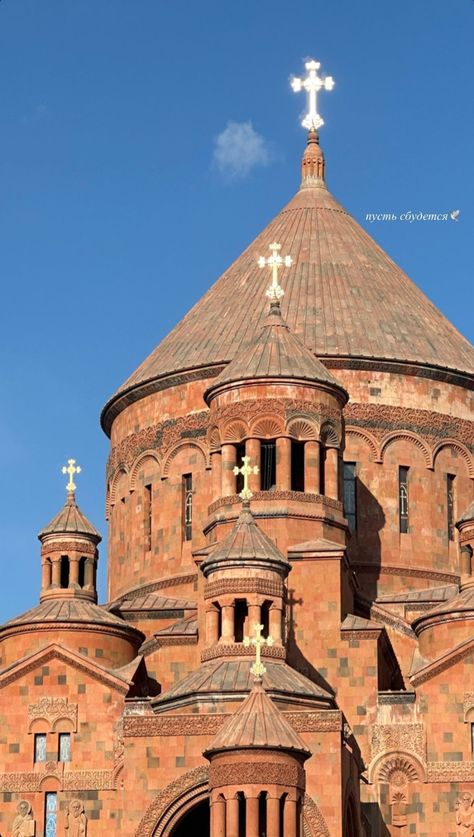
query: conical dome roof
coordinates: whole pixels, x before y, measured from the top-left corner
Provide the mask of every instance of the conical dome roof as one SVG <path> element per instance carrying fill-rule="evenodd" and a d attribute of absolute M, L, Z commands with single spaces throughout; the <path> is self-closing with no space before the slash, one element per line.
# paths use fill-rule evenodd
<path fill-rule="evenodd" d="M 253 688 L 238 710 L 223 726 L 204 753 L 208 754 L 228 750 L 255 748 L 264 749 L 273 749 L 299 752 L 309 758 L 310 752 L 300 737 L 289 724 L 266 693 L 261 682 L 257 681 Z"/>
<path fill-rule="evenodd" d="M 241 564 L 247 562 L 254 562 L 267 564 L 271 562 L 286 573 L 290 570 L 289 562 L 273 542 L 257 525 L 249 507 L 245 501 L 236 524 L 226 536 L 222 539 L 208 556 L 202 561 L 201 568 L 206 576 L 213 567 L 220 567 L 224 564 L 231 565 L 235 563 Z"/>
<path fill-rule="evenodd" d="M 336 387 L 344 392 L 334 377 L 291 331 L 282 316 L 279 302 L 272 302 L 270 309 L 261 329 L 255 336 L 248 347 L 239 352 L 236 356 L 213 381 L 208 393 L 224 384 L 248 379 L 273 378 L 308 380 Z"/>
<path fill-rule="evenodd" d="M 461 372 L 470 376 L 474 375 L 474 348 L 440 312 L 329 192 L 321 178 L 308 175 L 297 193 L 119 389 L 104 408 L 102 418 L 104 429 L 109 430 L 114 417 L 130 403 L 162 386 L 164 378 L 191 370 L 194 377 L 203 377 L 236 357 L 262 325 L 266 313 L 254 301 L 263 298 L 268 281 L 268 274 L 258 268 L 257 258 L 267 252 L 270 242 L 279 241 L 283 251 L 293 257 L 293 266 L 285 275 L 285 293 L 281 310 L 291 330 L 318 358 L 347 358 L 406 363 Z"/>
<path fill-rule="evenodd" d="M 42 540 L 49 535 L 63 534 L 72 535 L 74 534 L 86 536 L 98 544 L 102 539 L 100 534 L 80 509 L 77 504 L 74 491 L 68 492 L 66 503 L 54 518 L 39 533 L 38 538 Z"/>

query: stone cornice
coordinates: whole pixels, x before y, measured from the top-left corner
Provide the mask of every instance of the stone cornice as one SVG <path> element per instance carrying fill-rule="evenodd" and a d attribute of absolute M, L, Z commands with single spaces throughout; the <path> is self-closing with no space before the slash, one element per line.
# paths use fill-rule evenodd
<path fill-rule="evenodd" d="M 124 720 L 124 738 L 153 737 L 173 737 L 178 735 L 191 736 L 214 736 L 221 728 L 225 722 L 233 716 L 227 712 L 222 714 L 204 715 L 193 714 L 169 715 L 126 716 Z M 322 710 L 318 711 L 282 711 L 283 716 L 296 732 L 340 732 L 342 728 L 342 713 L 338 710 Z"/>

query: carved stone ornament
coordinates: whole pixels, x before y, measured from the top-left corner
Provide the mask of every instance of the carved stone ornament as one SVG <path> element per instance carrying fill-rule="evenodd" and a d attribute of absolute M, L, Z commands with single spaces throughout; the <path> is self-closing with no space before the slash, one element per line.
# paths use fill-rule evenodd
<path fill-rule="evenodd" d="M 207 735 L 215 735 L 232 715 L 226 714 L 201 715 L 193 714 L 169 716 L 126 716 L 124 720 L 124 737 L 128 738 L 161 736 L 165 737 Z M 297 732 L 336 732 L 341 730 L 342 716 L 339 710 L 319 710 L 307 712 L 282 712 L 283 716 Z"/>
<path fill-rule="evenodd" d="M 402 827 L 408 824 L 408 820 L 406 811 L 407 801 L 407 797 L 405 791 L 394 791 L 391 797 L 391 801 L 390 803 L 392 812 L 391 821 L 392 826 Z"/>
<path fill-rule="evenodd" d="M 456 801 L 455 806 L 456 812 L 455 817 L 455 821 L 457 828 L 457 837 L 474 837 L 474 800 L 472 794 L 466 791 L 461 794 Z"/>
<path fill-rule="evenodd" d="M 87 817 L 84 811 L 84 806 L 82 801 L 78 799 L 73 799 L 69 804 L 66 814 L 65 823 L 65 832 L 68 837 L 86 837 L 87 833 Z"/>
<path fill-rule="evenodd" d="M 371 748 L 371 755 L 373 759 L 381 753 L 388 752 L 401 751 L 415 754 L 423 762 L 425 758 L 425 740 L 423 724 L 419 723 L 411 724 L 391 724 L 381 725 L 377 724 L 372 727 Z"/>
<path fill-rule="evenodd" d="M 268 785 L 278 784 L 283 786 L 304 788 L 305 782 L 305 776 L 304 769 L 298 764 L 272 763 L 274 762 L 262 763 L 241 762 L 228 764 L 212 764 L 209 773 L 209 788 L 217 788 L 229 785 L 262 785 L 262 781 Z"/>
<path fill-rule="evenodd" d="M 77 732 L 77 722 L 78 708 L 77 704 L 69 704 L 67 699 L 43 697 L 38 703 L 28 705 L 28 717 L 29 731 L 34 721 L 40 719 L 48 724 L 50 729 L 53 730 L 58 721 L 66 720 L 71 723 L 73 731 Z"/>
<path fill-rule="evenodd" d="M 13 822 L 12 831 L 12 837 L 34 837 L 35 833 L 35 821 L 33 817 L 31 804 L 25 800 L 21 800 L 16 807 L 17 814 Z"/>
<path fill-rule="evenodd" d="M 208 790 L 208 778 L 209 768 L 202 766 L 194 769 L 184 774 L 169 784 L 159 792 L 145 813 L 135 833 L 135 837 L 162 837 L 173 815 L 192 799 L 198 799 L 203 795 L 207 796 Z"/>

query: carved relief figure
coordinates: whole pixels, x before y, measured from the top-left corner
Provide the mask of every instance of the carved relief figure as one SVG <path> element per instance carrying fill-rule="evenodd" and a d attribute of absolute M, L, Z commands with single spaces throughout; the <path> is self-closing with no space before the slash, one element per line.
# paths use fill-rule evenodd
<path fill-rule="evenodd" d="M 66 816 L 65 830 L 67 837 L 86 837 L 87 833 L 87 817 L 84 811 L 83 801 L 75 799 L 70 802 Z"/>
<path fill-rule="evenodd" d="M 474 809 L 473 805 L 474 801 L 472 794 L 468 792 L 464 792 L 456 801 L 456 815 L 457 837 L 474 837 Z"/>
<path fill-rule="evenodd" d="M 12 837 L 34 837 L 35 833 L 35 822 L 33 818 L 31 804 L 23 799 L 17 806 L 17 815 L 13 823 L 12 833 Z"/>

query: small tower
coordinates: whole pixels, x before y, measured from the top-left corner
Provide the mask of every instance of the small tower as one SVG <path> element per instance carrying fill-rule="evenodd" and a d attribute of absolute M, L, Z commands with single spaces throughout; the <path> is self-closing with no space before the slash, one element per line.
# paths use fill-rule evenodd
<path fill-rule="evenodd" d="M 77 506 L 75 495 L 76 486 L 73 481 L 73 476 L 81 470 L 71 458 L 63 469 L 63 473 L 69 473 L 66 503 L 59 512 L 38 535 L 42 545 L 41 550 L 42 573 L 40 601 L 59 598 L 76 598 L 96 602 L 97 598 L 96 579 L 98 555 L 98 545 L 102 537 Z"/>
<path fill-rule="evenodd" d="M 456 522 L 456 527 L 459 533 L 458 537 L 460 553 L 460 565 L 461 577 L 464 582 L 472 576 L 474 568 L 472 562 L 474 543 L 474 500 L 467 509 L 463 513 Z"/>
<path fill-rule="evenodd" d="M 245 653 L 243 642 L 255 625 L 262 625 L 263 636 L 273 635 L 274 655 L 284 656 L 284 641 L 283 632 L 284 582 L 291 568 L 289 563 L 273 542 L 257 525 L 250 509 L 249 497 L 245 496 L 237 523 L 233 528 L 202 562 L 201 570 L 206 579 L 204 591 L 206 602 L 206 647 L 213 648 L 212 655 L 217 655 L 219 643 L 221 653 L 235 653 L 239 648 L 228 648 L 240 643 L 241 653 Z M 243 494 L 251 494 L 247 485 L 248 473 L 251 469 L 247 461 L 243 467 L 247 469 Z"/>
<path fill-rule="evenodd" d="M 226 722 L 204 753 L 210 764 L 211 834 L 216 837 L 238 837 L 244 833 L 247 837 L 260 837 L 263 833 L 273 837 L 298 837 L 302 832 L 302 813 L 305 784 L 304 762 L 311 754 L 299 735 L 295 732 L 265 692 L 260 675 L 256 675 L 254 687 L 235 714 Z M 262 671 L 257 664 L 252 667 L 252 671 Z M 259 636 L 255 641 L 258 653 Z"/>

